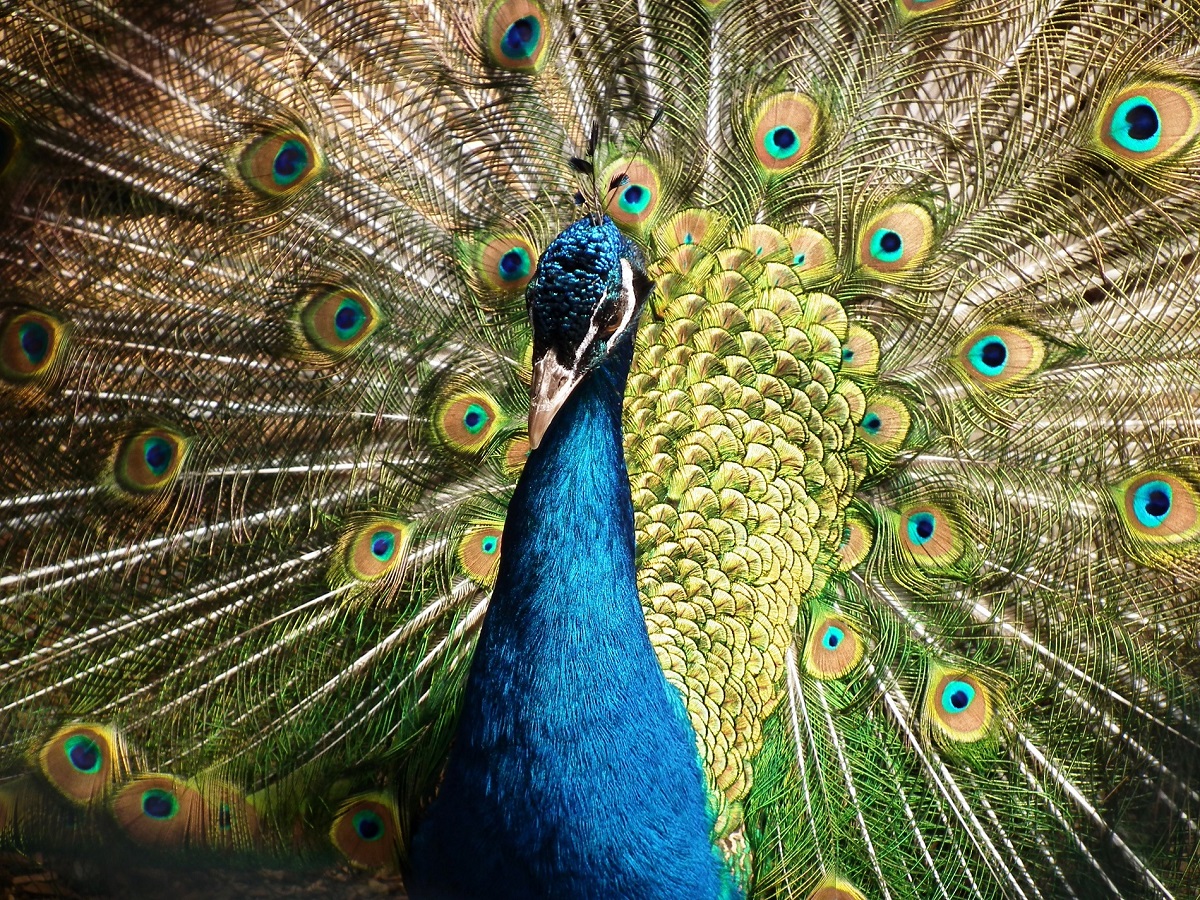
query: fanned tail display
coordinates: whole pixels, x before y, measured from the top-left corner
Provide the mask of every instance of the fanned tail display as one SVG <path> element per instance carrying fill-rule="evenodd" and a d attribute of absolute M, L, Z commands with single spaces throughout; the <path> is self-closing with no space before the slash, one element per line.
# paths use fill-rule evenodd
<path fill-rule="evenodd" d="M 554 237 L 597 205 L 641 252 L 653 287 L 640 316 L 623 412 L 638 590 L 650 644 L 696 741 L 715 850 L 734 894 L 803 899 L 1197 897 L 1200 883 L 1200 9 L 1192 0 L 726 0 L 351 0 L 21 0 L 0 12 L 0 847 L 222 867 L 353 864 L 409 873 L 412 841 L 439 786 L 504 543 L 506 508 L 530 453 L 530 384 L 543 376 L 525 292 Z"/>

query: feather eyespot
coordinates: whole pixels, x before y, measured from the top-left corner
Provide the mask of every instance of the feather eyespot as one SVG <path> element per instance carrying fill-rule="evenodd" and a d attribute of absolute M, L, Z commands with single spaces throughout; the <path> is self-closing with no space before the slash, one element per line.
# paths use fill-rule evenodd
<path fill-rule="evenodd" d="M 900 537 L 903 548 L 918 565 L 924 567 L 940 568 L 954 563 L 962 554 L 961 540 L 954 523 L 943 509 L 933 504 L 923 504 L 905 510 L 900 517 Z"/>
<path fill-rule="evenodd" d="M 501 526 L 493 524 L 487 524 L 470 528 L 460 541 L 457 556 L 462 571 L 472 580 L 485 587 L 491 587 L 495 581 L 499 559 L 503 530 Z"/>
<path fill-rule="evenodd" d="M 771 98 L 761 104 L 753 119 L 753 148 L 756 160 L 766 173 L 780 172 L 800 163 L 810 154 L 815 143 L 820 117 L 816 104 L 806 95 L 798 93 L 784 93 Z"/>
<path fill-rule="evenodd" d="M 489 61 L 495 66 L 514 71 L 536 72 L 543 63 L 548 35 L 547 28 L 548 22 L 544 8 L 531 0 L 503 0 L 491 7 L 484 19 L 484 43 L 487 48 Z"/>
<path fill-rule="evenodd" d="M 1094 136 L 1097 148 L 1103 155 L 1128 168 L 1136 170 L 1163 161 L 1180 153 L 1192 142 L 1200 128 L 1200 96 L 1190 89 L 1167 82 L 1146 82 L 1128 86 L 1109 99 L 1098 118 Z"/>
<path fill-rule="evenodd" d="M 978 741 L 988 734 L 993 719 L 991 691 L 973 674 L 964 670 L 935 668 L 931 673 L 926 704 L 926 710 L 941 737 L 960 743 L 970 743 Z"/>
<path fill-rule="evenodd" d="M 334 846 L 354 864 L 368 868 L 385 868 L 393 866 L 396 861 L 398 830 L 397 818 L 391 798 L 379 793 L 358 795 L 347 800 L 333 822 L 329 833 Z"/>
<path fill-rule="evenodd" d="M 1002 387 L 1027 379 L 1041 367 L 1045 357 L 1045 345 L 1037 336 L 1016 326 L 988 326 L 975 332 L 959 347 L 958 360 L 969 380 L 983 388 Z"/>
<path fill-rule="evenodd" d="M 507 233 L 496 235 L 478 246 L 475 256 L 475 270 L 487 289 L 505 294 L 517 294 L 524 290 L 533 275 L 537 254 L 532 244 L 524 238 L 516 234 Z"/>
<path fill-rule="evenodd" d="M 86 806 L 106 795 L 116 781 L 123 777 L 126 766 L 124 745 L 118 733 L 106 726 L 74 724 L 63 727 L 43 745 L 39 753 L 41 769 L 48 781 L 65 797 L 74 803 Z"/>
<path fill-rule="evenodd" d="M 435 420 L 439 434 L 450 449 L 464 453 L 475 453 L 488 444 L 504 422 L 496 401 L 483 392 L 467 392 L 456 394 L 446 399 L 435 413 Z"/>
<path fill-rule="evenodd" d="M 858 632 L 847 618 L 828 611 L 821 611 L 813 617 L 804 657 L 805 668 L 809 675 L 820 680 L 834 680 L 842 677 L 856 667 L 863 655 L 863 644 Z"/>
<path fill-rule="evenodd" d="M 843 529 L 842 541 L 837 551 L 838 566 L 840 571 L 849 571 L 861 564 L 869 552 L 873 542 L 873 533 L 869 525 L 855 514 L 847 513 Z"/>
<path fill-rule="evenodd" d="M 880 351 L 878 341 L 870 332 L 858 325 L 851 325 L 848 330 L 846 339 L 842 346 L 840 372 L 851 377 L 865 377 L 874 375 L 878 370 Z"/>
<path fill-rule="evenodd" d="M 907 407 L 903 402 L 894 396 L 884 394 L 872 397 L 865 410 L 858 432 L 868 446 L 884 452 L 894 452 L 902 446 L 911 424 L 911 417 Z"/>
<path fill-rule="evenodd" d="M 161 490 L 173 482 L 178 475 L 188 451 L 189 441 L 180 435 L 164 428 L 150 428 L 134 434 L 127 438 L 118 452 L 114 469 L 115 478 L 120 486 L 131 493 L 149 493 Z"/>
<path fill-rule="evenodd" d="M 62 357 L 68 329 L 57 319 L 45 313 L 32 310 L 23 310 L 7 317 L 0 329 L 0 375 L 10 382 L 19 383 L 44 380 L 51 374 Z"/>
<path fill-rule="evenodd" d="M 376 581 L 393 572 L 404 560 L 411 537 L 411 526 L 401 520 L 378 518 L 373 518 L 359 524 L 344 537 L 344 558 L 347 573 L 360 583 Z"/>
<path fill-rule="evenodd" d="M 824 234 L 812 228 L 794 226 L 784 230 L 784 236 L 788 243 L 791 253 L 790 264 L 798 275 L 806 284 L 810 284 L 832 274 L 837 260 L 832 244 Z"/>
<path fill-rule="evenodd" d="M 299 131 L 289 129 L 268 134 L 253 142 L 243 153 L 239 169 L 247 184 L 258 193 L 268 198 L 279 199 L 293 196 L 319 176 L 323 168 L 323 160 L 309 138 Z"/>
<path fill-rule="evenodd" d="M 380 321 L 379 312 L 373 303 L 360 292 L 351 289 L 330 288 L 322 290 L 305 303 L 300 312 L 300 320 L 306 344 L 311 349 L 337 359 L 353 352 L 376 330 Z"/>
<path fill-rule="evenodd" d="M 858 245 L 858 264 L 879 278 L 887 279 L 896 277 L 914 268 L 924 261 L 932 245 L 933 235 L 933 221 L 928 211 L 916 203 L 897 203 L 872 217 L 860 234 Z"/>
<path fill-rule="evenodd" d="M 659 176 L 654 166 L 642 159 L 620 160 L 607 168 L 603 183 L 610 185 L 606 207 L 606 211 L 618 225 L 630 230 L 640 230 L 651 220 L 659 204 L 660 190 Z"/>
<path fill-rule="evenodd" d="M 136 778 L 121 788 L 113 798 L 112 807 L 113 815 L 131 839 L 140 844 L 161 847 L 182 847 L 190 843 L 202 841 L 205 818 L 203 798 L 191 785 L 169 775 L 145 775 Z"/>
<path fill-rule="evenodd" d="M 1195 488 L 1182 478 L 1164 471 L 1152 471 L 1133 478 L 1118 487 L 1115 492 L 1126 528 L 1133 536 L 1155 544 L 1172 544 L 1193 541 L 1200 537 L 1200 496 Z"/>

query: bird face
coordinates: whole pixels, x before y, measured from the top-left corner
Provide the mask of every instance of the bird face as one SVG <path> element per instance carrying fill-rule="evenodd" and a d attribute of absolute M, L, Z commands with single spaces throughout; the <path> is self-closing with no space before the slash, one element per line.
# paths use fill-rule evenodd
<path fill-rule="evenodd" d="M 607 216 L 597 223 L 590 216 L 571 225 L 553 240 L 541 257 L 526 294 L 534 339 L 529 435 L 531 447 L 536 449 L 557 411 L 584 377 L 604 362 L 619 343 L 633 334 L 644 302 L 653 286 L 646 274 L 642 254 Z"/>

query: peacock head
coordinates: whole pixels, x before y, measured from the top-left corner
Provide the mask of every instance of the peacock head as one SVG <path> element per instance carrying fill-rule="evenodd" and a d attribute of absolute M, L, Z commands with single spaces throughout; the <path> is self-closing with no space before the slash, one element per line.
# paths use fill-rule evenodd
<path fill-rule="evenodd" d="M 531 448 L 537 448 L 556 413 L 587 374 L 602 364 L 623 341 L 632 340 L 644 302 L 652 289 L 641 253 L 607 216 L 597 221 L 589 216 L 571 225 L 556 237 L 541 256 L 526 295 L 533 333 L 533 362 L 529 435 Z"/>

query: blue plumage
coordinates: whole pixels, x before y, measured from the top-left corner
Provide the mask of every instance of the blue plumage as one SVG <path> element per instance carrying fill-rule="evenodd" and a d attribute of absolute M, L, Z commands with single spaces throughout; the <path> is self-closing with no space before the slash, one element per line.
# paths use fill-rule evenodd
<path fill-rule="evenodd" d="M 716 898 L 735 894 L 711 842 L 712 821 L 694 735 L 679 697 L 667 683 L 649 641 L 635 582 L 633 512 L 621 437 L 622 396 L 631 361 L 636 319 L 649 284 L 627 297 L 627 286 L 642 278 L 640 259 L 610 221 L 583 221 L 568 228 L 546 251 L 528 295 L 536 331 L 535 360 L 546 354 L 580 359 L 579 380 L 531 456 L 510 504 L 498 580 L 472 666 L 461 721 L 440 792 L 414 840 L 413 897 L 558 897 Z M 605 322 L 627 320 L 627 326 L 604 336 Z M 579 345 L 591 333 L 604 347 Z"/>

